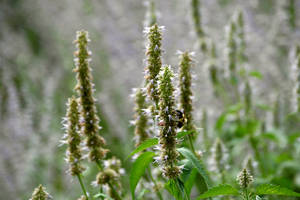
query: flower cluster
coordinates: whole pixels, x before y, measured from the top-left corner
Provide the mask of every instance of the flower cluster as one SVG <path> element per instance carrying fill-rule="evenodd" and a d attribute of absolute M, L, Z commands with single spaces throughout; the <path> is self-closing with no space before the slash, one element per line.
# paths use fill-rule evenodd
<path fill-rule="evenodd" d="M 124 170 L 125 169 L 121 168 L 121 161 L 118 159 L 114 157 L 111 157 L 113 158 L 104 161 L 104 167 L 103 171 L 99 172 L 96 179 L 96 184 L 99 185 L 105 185 L 111 198 L 116 199 L 118 199 L 119 198 L 114 196 L 116 195 L 114 191 L 115 187 L 119 190 L 121 189 L 121 183 L 120 176 L 124 174 Z"/>
<path fill-rule="evenodd" d="M 135 103 L 136 105 L 134 109 L 135 113 L 135 117 L 134 115 L 135 120 L 134 122 L 135 128 L 135 132 L 136 146 L 138 146 L 139 145 L 149 137 L 148 132 L 148 117 L 146 113 L 145 114 L 145 109 L 147 109 L 146 99 L 146 95 L 143 89 L 140 88 L 136 90 L 135 97 Z"/>
<path fill-rule="evenodd" d="M 79 116 L 78 105 L 75 97 L 73 97 L 69 99 L 67 104 L 68 108 L 67 107 L 66 122 L 65 126 L 66 130 L 66 141 L 68 145 L 67 154 L 66 152 L 67 159 L 66 157 L 68 164 L 69 162 L 69 170 L 72 176 L 77 175 L 78 175 L 85 169 L 81 166 L 80 162 L 82 158 L 82 154 L 80 145 L 81 143 L 81 138 L 79 130 Z"/>
<path fill-rule="evenodd" d="M 240 173 L 237 178 L 237 182 L 238 181 L 241 188 L 243 189 L 247 189 L 249 186 L 253 181 L 253 177 L 245 167 Z"/>
<path fill-rule="evenodd" d="M 86 200 L 88 199 L 84 196 L 82 196 L 77 200 Z"/>
<path fill-rule="evenodd" d="M 192 65 L 192 61 L 190 53 L 186 52 L 180 54 L 180 62 L 179 67 L 180 65 L 179 78 L 180 98 L 180 106 L 183 111 L 186 121 L 183 127 L 184 130 L 191 131 L 195 130 L 195 128 L 193 124 L 193 118 L 192 113 L 193 109 L 192 102 L 191 79 L 192 81 L 191 73 L 190 69 Z"/>
<path fill-rule="evenodd" d="M 51 197 L 50 196 L 46 191 L 45 188 L 41 185 L 40 185 L 36 188 L 35 189 L 30 200 L 47 200 Z"/>
<path fill-rule="evenodd" d="M 176 116 L 174 108 L 175 102 L 173 94 L 174 90 L 172 83 L 173 73 L 171 70 L 170 66 L 164 66 L 161 72 L 159 79 L 160 82 L 159 87 L 160 100 L 159 105 L 160 110 L 159 115 L 160 120 L 163 121 L 164 126 L 161 127 L 159 137 L 160 151 L 161 149 L 160 156 L 160 160 L 163 165 L 163 174 L 168 178 L 173 179 L 177 177 L 181 172 L 180 168 L 177 165 L 177 159 L 179 155 L 176 149 L 176 142 L 177 144 L 176 135 L 176 122 L 175 120 Z"/>
<path fill-rule="evenodd" d="M 213 157 L 212 163 L 214 167 L 217 172 L 222 174 L 226 169 L 227 168 L 227 164 L 226 164 L 228 156 L 227 151 L 227 150 L 222 142 L 219 138 L 217 138 L 215 143 L 212 149 Z"/>
<path fill-rule="evenodd" d="M 80 102 L 80 116 L 81 114 L 80 124 L 82 128 L 82 132 L 87 138 L 86 144 L 89 149 L 89 160 L 97 162 L 105 157 L 108 150 L 103 148 L 105 144 L 105 140 L 99 134 L 99 119 L 97 115 L 97 111 L 95 105 L 95 100 L 93 96 L 93 85 L 92 80 L 91 69 L 89 65 L 91 52 L 88 50 L 87 43 L 89 42 L 88 33 L 85 31 L 77 31 L 77 37 L 75 41 L 78 50 L 75 53 L 75 61 L 76 67 L 74 71 L 76 72 L 77 84 L 75 89 L 78 93 Z"/>
<path fill-rule="evenodd" d="M 145 31 L 148 39 L 148 43 L 146 51 L 147 60 L 147 64 L 145 72 L 146 86 L 148 94 L 150 98 L 153 102 L 157 111 L 158 107 L 159 100 L 158 81 L 158 76 L 161 69 L 162 64 L 161 57 L 162 52 L 161 47 L 162 33 L 163 27 L 160 27 L 156 24 L 148 28 L 147 27 Z"/>

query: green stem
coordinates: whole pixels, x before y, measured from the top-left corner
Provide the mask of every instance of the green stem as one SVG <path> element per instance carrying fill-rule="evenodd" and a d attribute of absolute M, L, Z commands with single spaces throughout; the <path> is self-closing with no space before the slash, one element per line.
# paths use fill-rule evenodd
<path fill-rule="evenodd" d="M 81 188 L 84 194 L 87 199 L 88 200 L 89 200 L 89 198 L 84 185 L 81 177 L 81 174 L 77 174 L 77 177 L 81 186 Z"/>
<path fill-rule="evenodd" d="M 96 161 L 97 167 L 98 165 L 99 170 L 102 170 L 102 166 L 100 162 L 101 161 Z"/>
<path fill-rule="evenodd" d="M 180 192 L 181 190 L 181 189 L 179 185 L 179 180 L 177 177 L 175 181 L 177 187 Z M 184 188 L 184 193 L 185 199 L 190 200 L 190 198 L 186 192 L 185 187 Z"/>
<path fill-rule="evenodd" d="M 98 161 L 96 161 L 97 166 L 101 172 L 102 169 L 102 166 L 100 162 Z M 103 188 L 101 184 L 100 189 L 100 193 L 103 193 Z M 101 197 L 102 200 L 104 200 L 104 197 Z"/>
<path fill-rule="evenodd" d="M 193 144 L 192 137 L 189 133 L 188 137 L 190 145 L 192 152 L 196 155 L 195 149 Z"/>
<path fill-rule="evenodd" d="M 249 200 L 249 197 L 247 188 L 245 188 L 246 200 Z"/>
<path fill-rule="evenodd" d="M 117 200 L 122 200 L 122 199 L 119 195 L 117 191 L 115 189 L 111 183 L 108 183 L 109 186 L 112 191 L 113 195 L 114 193 L 114 198 Z"/>
<path fill-rule="evenodd" d="M 160 192 L 156 182 L 153 177 L 151 171 L 150 166 L 148 169 L 148 174 L 151 180 L 154 184 L 157 189 L 157 192 L 156 192 L 159 199 L 162 200 L 163 200 L 163 198 Z"/>

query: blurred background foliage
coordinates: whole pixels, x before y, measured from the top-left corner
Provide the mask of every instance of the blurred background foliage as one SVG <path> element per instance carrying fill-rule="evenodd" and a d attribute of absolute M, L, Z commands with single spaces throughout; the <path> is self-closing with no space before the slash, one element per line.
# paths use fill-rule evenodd
<path fill-rule="evenodd" d="M 142 0 L 82 0 L 78 1 L 68 0 L 37 1 L 29 0 L 0 0 L 0 169 L 0 199 L 28 199 L 33 189 L 40 183 L 46 186 L 49 192 L 57 199 L 74 199 L 80 195 L 79 185 L 74 183 L 70 176 L 65 173 L 67 166 L 64 160 L 65 148 L 58 145 L 63 134 L 61 120 L 65 113 L 67 98 L 72 95 L 75 82 L 73 58 L 75 31 L 83 29 L 88 30 L 91 38 L 90 48 L 92 52 L 92 66 L 102 130 L 112 154 L 124 160 L 133 148 L 133 128 L 129 124 L 133 114 L 133 101 L 130 97 L 132 87 L 139 87 L 143 79 L 145 51 L 143 30 L 146 8 Z M 214 95 L 210 80 L 205 58 L 199 51 L 191 17 L 190 1 L 175 0 L 169 1 L 160 1 L 155 1 L 159 24 L 165 26 L 163 41 L 164 54 L 162 62 L 170 64 L 177 70 L 178 66 L 177 50 L 195 50 L 197 63 L 194 72 L 194 108 L 195 122 L 200 128 L 203 109 L 208 113 L 208 133 L 211 140 L 219 134 L 230 151 L 230 165 L 235 167 L 229 176 L 235 177 L 242 164 L 242 158 L 254 149 L 253 155 L 262 162 L 260 172 L 263 179 L 258 181 L 276 183 L 293 189 L 300 192 L 300 172 L 299 115 L 291 114 L 292 89 L 295 83 L 291 80 L 292 50 L 298 42 L 300 33 L 299 18 L 300 2 L 291 0 L 287 1 L 275 0 L 219 0 L 201 1 L 201 11 L 203 27 L 206 33 L 215 43 L 219 59 L 217 63 L 220 68 L 226 67 L 223 57 L 226 46 L 224 27 L 228 24 L 235 10 L 240 9 L 244 11 L 247 48 L 248 66 L 257 78 L 252 81 L 253 89 L 253 101 L 257 106 L 259 119 L 252 119 L 250 126 L 237 122 L 239 106 L 226 108 Z M 85 174 L 89 180 L 94 180 L 95 168 L 90 168 Z M 244 134 L 249 135 L 253 149 L 243 144 Z M 254 136 L 258 128 L 263 128 L 264 136 L 251 137 L 251 129 Z M 125 169 L 129 172 L 130 162 L 123 163 Z M 200 141 L 197 149 L 204 149 Z M 128 182 L 126 175 L 123 182 Z"/>

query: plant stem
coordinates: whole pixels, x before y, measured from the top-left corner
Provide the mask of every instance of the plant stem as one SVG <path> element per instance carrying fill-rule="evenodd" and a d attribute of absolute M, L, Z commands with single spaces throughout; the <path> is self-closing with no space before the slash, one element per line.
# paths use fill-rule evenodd
<path fill-rule="evenodd" d="M 102 166 L 100 162 L 98 161 L 96 161 L 97 167 L 100 169 L 98 170 L 102 170 Z M 100 186 L 100 193 L 103 193 L 103 188 L 104 187 Z M 105 198 L 103 197 L 101 197 L 102 200 Z"/>
<path fill-rule="evenodd" d="M 249 197 L 247 188 L 245 188 L 246 200 L 249 200 Z"/>
<path fill-rule="evenodd" d="M 175 181 L 177 187 L 180 192 L 181 190 L 179 184 L 179 180 L 178 177 Z M 185 199 L 190 200 L 190 198 L 187 194 L 185 188 L 184 186 L 184 190 L 183 188 L 184 192 Z"/>
<path fill-rule="evenodd" d="M 84 194 L 87 199 L 88 200 L 89 200 L 89 198 L 86 190 L 81 177 L 81 174 L 77 174 L 77 177 L 81 186 L 81 188 Z"/>
<path fill-rule="evenodd" d="M 109 186 L 112 191 L 113 195 L 114 193 L 114 198 L 116 198 L 116 200 L 122 200 L 122 199 L 119 195 L 117 191 L 115 189 L 111 183 L 108 183 Z"/>
<path fill-rule="evenodd" d="M 102 166 L 100 162 L 98 161 L 96 161 L 97 167 L 98 165 L 99 170 L 102 170 Z"/>
<path fill-rule="evenodd" d="M 188 137 L 191 148 L 192 152 L 196 155 L 196 154 L 193 143 L 192 138 L 192 137 L 189 133 Z"/>
<path fill-rule="evenodd" d="M 157 192 L 156 192 L 159 199 L 162 200 L 163 200 L 163 198 L 160 192 L 156 182 L 153 177 L 151 171 L 150 166 L 148 169 L 148 174 L 151 180 L 154 184 L 157 190 Z"/>

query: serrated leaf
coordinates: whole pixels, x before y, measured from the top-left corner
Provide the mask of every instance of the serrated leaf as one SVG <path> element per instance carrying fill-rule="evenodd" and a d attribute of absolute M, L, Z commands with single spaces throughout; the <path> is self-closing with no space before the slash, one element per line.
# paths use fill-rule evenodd
<path fill-rule="evenodd" d="M 191 151 L 185 148 L 181 148 L 177 149 L 184 157 L 190 161 L 197 170 L 199 174 L 203 177 L 204 183 L 206 187 L 205 186 L 205 191 L 208 190 L 209 184 L 209 179 L 204 166 L 202 162 L 198 159 L 196 157 Z"/>
<path fill-rule="evenodd" d="M 142 151 L 153 146 L 157 145 L 158 143 L 158 138 L 150 138 L 152 139 L 148 139 L 146 140 L 142 143 L 133 151 L 132 151 L 126 159 L 126 160 L 130 157 L 136 154 L 137 153 Z"/>
<path fill-rule="evenodd" d="M 289 196 L 300 197 L 300 193 L 295 192 L 291 190 L 277 185 L 268 184 L 264 184 L 259 186 L 256 188 L 256 194 L 259 195 L 278 195 Z"/>
<path fill-rule="evenodd" d="M 139 156 L 135 161 L 133 164 L 130 174 L 130 187 L 133 200 L 135 196 L 135 190 L 138 183 L 140 179 L 143 175 L 144 174 L 146 169 L 151 162 L 153 161 L 153 157 L 155 156 L 155 153 L 151 152 L 145 152 Z"/>
<path fill-rule="evenodd" d="M 239 195 L 239 191 L 235 188 L 229 185 L 218 185 L 220 186 L 213 187 L 211 188 L 207 191 L 199 196 L 197 199 L 203 199 L 218 196 L 226 196 L 230 195 L 233 196 L 237 196 Z"/>

